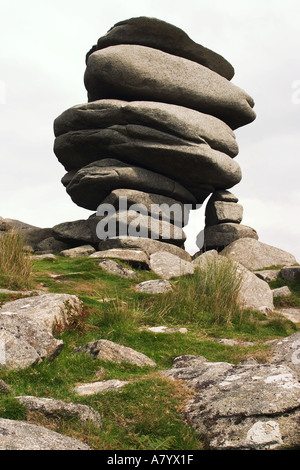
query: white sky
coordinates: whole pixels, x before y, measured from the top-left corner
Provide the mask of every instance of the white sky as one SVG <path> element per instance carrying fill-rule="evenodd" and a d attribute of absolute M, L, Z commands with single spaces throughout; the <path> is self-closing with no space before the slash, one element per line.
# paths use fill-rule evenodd
<path fill-rule="evenodd" d="M 1 0 L 0 133 L 0 148 L 2 175 L 0 189 L 0 216 L 17 219 L 41 227 L 50 227 L 58 223 L 87 217 L 92 213 L 77 206 L 70 199 L 60 181 L 65 172 L 53 153 L 53 120 L 70 106 L 88 101 L 83 82 L 86 53 L 107 30 L 117 22 L 135 16 L 152 16 L 169 22 L 181 28 L 195 41 L 223 55 L 234 67 L 236 72 L 232 82 L 250 94 L 255 100 L 256 121 L 235 131 L 240 150 L 237 158 L 243 173 L 243 180 L 231 190 L 238 196 L 244 208 L 243 224 L 255 228 L 261 241 L 292 252 L 300 262 L 300 222 L 299 218 L 300 200 L 299 170 L 300 64 L 300 0 L 138 0 L 110 0 L 110 2 L 98 0 Z M 196 251 L 195 240 L 204 223 L 202 209 L 191 218 L 187 231 L 188 239 L 186 249 L 192 253 Z"/>

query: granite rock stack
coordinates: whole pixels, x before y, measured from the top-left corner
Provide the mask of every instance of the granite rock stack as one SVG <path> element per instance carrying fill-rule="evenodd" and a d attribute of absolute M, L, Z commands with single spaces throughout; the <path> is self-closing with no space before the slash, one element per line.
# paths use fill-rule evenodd
<path fill-rule="evenodd" d="M 67 172 L 62 181 L 72 200 L 81 207 L 95 211 L 104 203 L 113 205 L 116 209 L 115 218 L 120 229 L 124 214 L 126 222 L 121 235 L 133 236 L 128 231 L 133 220 L 132 207 L 138 204 L 148 209 L 154 205 L 159 211 L 140 214 L 133 227 L 143 229 L 141 235 L 184 247 L 185 235 L 182 229 L 188 222 L 188 211 L 170 218 L 170 211 L 165 218 L 162 208 L 182 207 L 195 208 L 212 195 L 207 205 L 204 243 L 207 249 L 220 249 L 240 237 L 258 237 L 253 229 L 241 225 L 243 209 L 234 195 L 227 190 L 241 181 L 241 170 L 235 158 L 239 152 L 234 130 L 255 120 L 254 101 L 245 91 L 230 82 L 235 70 L 222 56 L 192 41 L 181 29 L 155 18 L 139 17 L 123 21 L 113 26 L 86 55 L 86 67 L 84 82 L 88 95 L 88 102 L 74 106 L 61 114 L 54 122 L 54 153 Z M 127 205 L 121 209 L 117 202 L 126 195 Z M 154 235 L 152 230 L 154 219 L 159 222 Z M 108 237 L 117 238 L 119 233 L 108 233 Z M 98 220 L 103 220 L 103 214 L 98 214 Z M 138 237 L 138 230 L 133 235 Z"/>

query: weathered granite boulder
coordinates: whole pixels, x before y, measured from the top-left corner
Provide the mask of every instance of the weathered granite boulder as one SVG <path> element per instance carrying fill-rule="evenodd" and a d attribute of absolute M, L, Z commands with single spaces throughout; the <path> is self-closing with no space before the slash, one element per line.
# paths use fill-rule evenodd
<path fill-rule="evenodd" d="M 103 426 L 102 420 L 100 414 L 91 407 L 86 405 L 70 403 L 50 398 L 42 398 L 31 396 L 19 396 L 15 398 L 25 406 L 27 410 L 40 413 L 46 417 L 68 419 L 78 419 L 83 424 L 90 422 L 94 424 L 97 428 L 102 428 Z"/>
<path fill-rule="evenodd" d="M 116 23 L 104 36 L 99 38 L 96 47 L 95 45 L 87 55 L 87 57 L 96 50 L 119 44 L 137 44 L 161 50 L 170 54 L 186 58 L 203 65 L 230 80 L 234 74 L 234 68 L 222 56 L 191 40 L 187 34 L 179 28 L 164 21 L 155 18 L 141 17 L 136 17 Z"/>
<path fill-rule="evenodd" d="M 257 275 L 256 276 L 262 279 L 267 282 L 275 281 L 278 277 L 280 272 L 280 269 L 271 269 L 267 270 L 263 270 L 255 271 L 253 272 Z"/>
<path fill-rule="evenodd" d="M 37 244 L 36 248 L 36 252 L 41 253 L 47 254 L 49 253 L 56 254 L 62 251 L 70 248 L 69 244 L 62 241 L 56 239 L 52 236 L 43 240 Z"/>
<path fill-rule="evenodd" d="M 135 290 L 136 290 L 143 293 L 152 294 L 158 294 L 170 292 L 173 290 L 171 285 L 169 281 L 167 280 L 157 279 L 159 280 L 154 280 L 144 281 L 136 285 L 135 286 Z"/>
<path fill-rule="evenodd" d="M 96 243 L 99 241 L 95 233 L 91 229 L 88 221 L 84 219 L 74 220 L 76 221 L 65 222 L 58 224 L 53 227 L 53 235 L 56 239 L 61 241 L 66 242 L 73 247 L 77 245 L 91 244 Z M 65 249 L 72 248 L 69 246 L 60 250 L 61 251 Z"/>
<path fill-rule="evenodd" d="M 140 250 L 132 250 L 120 248 L 112 249 L 102 251 L 98 251 L 93 253 L 88 257 L 93 258 L 100 259 L 117 259 L 122 260 L 129 264 L 138 269 L 145 269 L 150 270 L 149 262 L 150 264 L 149 256 L 144 252 Z"/>
<path fill-rule="evenodd" d="M 288 297 L 292 294 L 289 288 L 290 287 L 284 286 L 279 288 L 273 289 L 272 288 L 273 298 L 280 297 Z"/>
<path fill-rule="evenodd" d="M 274 266 L 285 266 L 298 264 L 295 257 L 285 251 L 261 242 L 255 239 L 254 237 L 250 238 L 247 236 L 229 244 L 220 254 L 230 258 L 244 265 L 247 269 L 255 271 L 255 270 L 262 269 Z"/>
<path fill-rule="evenodd" d="M 275 341 L 272 345 L 272 355 L 269 361 L 274 364 L 279 364 L 286 365 L 293 370 L 298 378 L 298 381 L 300 381 L 300 333 L 299 331 L 288 337 L 282 338 Z"/>
<path fill-rule="evenodd" d="M 149 255 L 158 252 L 165 252 L 170 253 L 182 259 L 190 262 L 192 261 L 191 257 L 189 253 L 183 249 L 175 245 L 161 241 L 140 237 L 133 237 L 122 236 L 118 237 L 113 237 L 99 242 L 99 250 L 104 250 L 118 248 L 139 249 L 145 252 Z"/>
<path fill-rule="evenodd" d="M 74 438 L 69 437 L 45 428 L 45 427 L 27 423 L 25 422 L 0 418 L 0 450 L 70 450 L 91 450 L 91 447 L 84 443 Z"/>
<path fill-rule="evenodd" d="M 135 279 L 139 276 L 138 275 L 135 271 L 131 270 L 111 259 L 104 259 L 99 262 L 99 267 L 100 267 L 110 274 L 119 276 L 119 277 L 131 279 Z"/>
<path fill-rule="evenodd" d="M 234 133 L 223 121 L 208 114 L 205 114 L 189 108 L 161 102 L 141 101 L 134 101 L 128 102 L 123 100 L 109 99 L 104 99 L 74 106 L 65 111 L 54 120 L 54 132 L 56 137 L 72 132 L 90 130 L 94 131 L 117 126 L 143 126 L 148 133 L 157 130 L 170 136 L 188 141 L 190 145 L 195 144 L 207 146 L 234 157 L 238 154 L 238 147 Z M 55 149 L 59 150 L 61 138 L 55 142 Z M 104 141 L 99 144 L 100 150 L 103 145 L 109 146 L 109 142 Z M 75 169 L 74 162 L 69 161 L 68 166 Z M 87 146 L 87 150 L 89 153 L 91 147 Z M 157 145 L 164 143 L 158 141 Z M 106 148 L 112 150 L 111 146 Z"/>
<path fill-rule="evenodd" d="M 174 181 L 160 174 L 136 166 L 130 167 L 129 165 L 114 159 L 104 159 L 92 163 L 79 170 L 71 180 L 66 189 L 74 202 L 82 207 L 92 210 L 96 210 L 102 201 L 115 189 L 123 188 L 140 190 L 145 192 L 156 193 L 179 200 L 185 203 L 194 203 L 195 199 L 193 195 L 182 186 Z"/>
<path fill-rule="evenodd" d="M 210 250 L 201 254 L 194 259 L 193 259 L 192 263 L 194 266 L 195 267 L 202 269 L 206 269 L 209 264 L 210 263 L 214 262 L 218 256 L 218 252 L 215 250 Z"/>
<path fill-rule="evenodd" d="M 145 215 L 135 210 L 129 210 L 110 214 L 101 218 L 94 218 L 93 222 L 95 225 L 95 231 L 99 240 L 104 240 L 111 237 L 126 235 L 133 237 L 140 237 L 158 240 L 183 247 L 186 237 L 185 233 L 180 226 L 171 224 L 167 221 L 159 219 L 150 215 Z"/>
<path fill-rule="evenodd" d="M 44 294 L 36 296 L 20 299 L 5 303 L 0 309 L 0 340 L 3 347 L 3 353 L 1 359 L 1 365 L 13 369 L 22 369 L 39 362 L 45 358 L 53 359 L 62 351 L 63 345 L 63 341 L 57 339 L 53 336 L 56 330 L 63 331 L 72 325 L 75 317 L 80 317 L 84 312 L 83 304 L 76 296 L 65 294 Z"/>
<path fill-rule="evenodd" d="M 29 321 L 25 323 L 23 318 L 17 316 L 4 313 L 0 314 L 0 340 L 2 352 L 0 361 L 0 365 L 10 369 L 23 369 L 40 362 L 46 358 L 52 360 L 63 350 L 63 341 L 56 339 L 44 328 L 37 325 L 31 325 Z"/>
<path fill-rule="evenodd" d="M 27 246 L 31 247 L 33 251 L 35 251 L 39 250 L 39 244 L 46 239 L 53 236 L 53 233 L 51 228 L 32 228 L 28 229 L 24 229 L 21 231 L 23 238 L 25 247 L 26 246 Z"/>
<path fill-rule="evenodd" d="M 222 120 L 234 129 L 252 122 L 255 118 L 253 99 L 245 92 L 216 73 L 205 67 L 189 60 L 166 53 L 159 50 L 137 45 L 126 45 L 122 44 L 95 51 L 88 58 L 84 80 L 89 96 L 89 101 L 93 101 L 106 98 L 116 98 L 130 101 L 135 100 L 155 101 L 169 103 L 187 107 L 212 115 Z"/>
<path fill-rule="evenodd" d="M 141 210 L 141 213 L 162 220 L 164 220 L 181 227 L 187 225 L 190 211 L 187 205 L 175 199 L 158 194 L 148 193 L 141 191 L 125 189 L 116 189 L 109 194 L 103 201 L 102 204 L 111 204 L 117 211 L 128 210 L 132 207 Z M 93 219 L 96 216 L 91 216 L 89 220 Z"/>
<path fill-rule="evenodd" d="M 241 284 L 239 292 L 239 301 L 241 306 L 245 309 L 258 310 L 266 314 L 270 313 L 274 310 L 273 295 L 272 291 L 269 286 L 268 283 L 259 278 L 252 272 L 247 269 L 241 264 L 237 264 L 237 276 L 241 276 Z"/>
<path fill-rule="evenodd" d="M 237 203 L 239 200 L 232 192 L 225 190 L 217 189 L 219 190 L 214 191 L 212 195 L 210 197 L 207 203 L 207 207 L 208 206 L 213 203 L 218 201 L 227 202 Z"/>
<path fill-rule="evenodd" d="M 60 253 L 61 255 L 69 258 L 73 258 L 86 257 L 91 255 L 96 251 L 94 247 L 90 245 L 83 245 L 81 246 L 61 251 Z"/>
<path fill-rule="evenodd" d="M 197 432 L 205 439 L 210 450 L 229 450 L 233 449 L 250 450 L 292 449 L 299 447 L 300 435 L 298 423 L 300 415 L 299 404 L 300 385 L 294 371 L 286 365 L 278 364 L 259 364 L 252 360 L 244 364 L 214 363 L 208 362 L 204 357 L 182 356 L 174 360 L 173 369 L 163 373 L 172 379 L 184 381 L 195 393 L 194 397 L 185 405 L 184 416 Z"/>
<path fill-rule="evenodd" d="M 115 379 L 101 381 L 89 383 L 77 385 L 74 389 L 75 393 L 81 396 L 85 396 L 92 395 L 109 391 L 116 391 L 124 386 L 130 382 L 128 381 L 123 381 Z"/>
<path fill-rule="evenodd" d="M 101 340 L 96 341 L 88 343 L 86 345 L 76 348 L 76 352 L 83 352 L 87 353 L 96 359 L 96 358 L 108 361 L 111 361 L 119 363 L 124 362 L 130 363 L 136 365 L 140 367 L 150 366 L 151 367 L 156 367 L 156 363 L 143 354 L 134 350 L 131 348 L 120 345 L 107 340 Z"/>
<path fill-rule="evenodd" d="M 216 201 L 211 204 L 206 206 L 205 218 L 205 222 L 206 226 L 211 226 L 224 223 L 241 223 L 243 216 L 243 206 L 234 202 Z"/>
<path fill-rule="evenodd" d="M 300 266 L 284 266 L 280 271 L 280 277 L 287 281 L 300 281 Z M 291 254 L 290 260 L 291 264 L 294 259 L 292 255 Z"/>
<path fill-rule="evenodd" d="M 257 241 L 258 237 L 257 232 L 252 228 L 241 224 L 233 223 L 221 223 L 217 225 L 209 226 L 205 227 L 204 234 L 204 245 L 205 249 L 215 249 L 219 251 L 231 244 L 235 241 L 246 238 L 251 238 Z"/>
<path fill-rule="evenodd" d="M 190 275 L 194 273 L 194 267 L 192 263 L 184 260 L 180 258 L 173 254 L 165 252 L 157 252 L 150 255 L 150 266 L 151 270 L 161 277 L 166 280 L 177 277 L 181 276 Z"/>

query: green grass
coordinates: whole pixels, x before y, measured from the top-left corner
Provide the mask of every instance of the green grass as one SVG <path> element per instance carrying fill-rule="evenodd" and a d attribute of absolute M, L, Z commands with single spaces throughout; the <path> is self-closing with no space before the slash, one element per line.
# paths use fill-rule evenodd
<path fill-rule="evenodd" d="M 172 280 L 173 293 L 154 295 L 138 293 L 131 287 L 136 283 L 155 278 L 152 273 L 138 270 L 138 279 L 134 281 L 113 276 L 102 271 L 96 259 L 69 259 L 58 256 L 56 260 L 35 261 L 33 269 L 34 288 L 42 288 L 49 292 L 76 294 L 83 302 L 88 313 L 87 317 L 75 328 L 58 335 L 64 342 L 64 350 L 54 361 L 45 361 L 28 369 L 16 371 L 0 370 L 0 376 L 12 389 L 16 395 L 30 395 L 53 398 L 91 405 L 100 412 L 104 423 L 104 428 L 100 430 L 91 425 L 83 426 L 76 422 L 46 419 L 35 413 L 28 413 L 16 400 L 13 395 L 0 395 L 0 416 L 12 419 L 23 419 L 50 427 L 59 432 L 76 437 L 88 443 L 95 449 L 138 449 L 142 450 L 203 449 L 204 445 L 182 418 L 181 411 L 191 393 L 181 385 L 164 378 L 158 371 L 170 368 L 175 357 L 185 354 L 205 356 L 209 361 L 221 361 L 237 363 L 250 355 L 263 363 L 270 352 L 265 340 L 287 336 L 296 331 L 294 324 L 277 314 L 267 318 L 259 312 L 241 311 L 236 302 L 236 293 L 239 286 L 232 282 L 233 271 L 230 265 L 223 265 L 218 271 L 215 266 L 205 275 L 197 270 L 193 276 Z M 149 367 L 141 368 L 126 363 L 118 364 L 93 359 L 84 353 L 75 353 L 74 348 L 98 339 L 107 339 L 132 348 L 147 355 L 157 363 L 156 371 Z M 109 379 L 131 380 L 129 384 L 117 391 L 82 397 L 74 393 L 75 384 Z M 155 325 L 186 327 L 188 334 L 154 334 L 140 328 Z M 215 341 L 218 337 L 252 341 L 254 345 L 232 347 Z M 300 302 L 300 285 L 291 285 L 295 299 Z M 98 301 L 104 298 L 113 298 L 112 302 L 102 303 Z M 0 301 L 8 300 L 10 295 L 1 295 Z"/>

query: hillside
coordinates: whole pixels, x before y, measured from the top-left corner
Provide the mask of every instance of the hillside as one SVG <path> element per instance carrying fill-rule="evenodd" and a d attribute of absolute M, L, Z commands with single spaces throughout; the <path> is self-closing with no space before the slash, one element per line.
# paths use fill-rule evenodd
<path fill-rule="evenodd" d="M 162 278 L 151 270 L 138 268 L 119 259 L 116 263 L 134 274 L 134 278 L 121 277 L 104 270 L 99 259 L 91 256 L 71 258 L 58 254 L 31 256 L 32 272 L 29 292 L 18 291 L 2 279 L 0 299 L 3 306 L 1 313 L 13 312 L 13 301 L 25 298 L 24 309 L 31 300 L 49 294 L 67 294 L 78 297 L 84 307 L 74 316 L 69 308 L 69 319 L 65 326 L 57 321 L 53 336 L 64 345 L 54 357 L 41 360 L 28 367 L 15 369 L 3 366 L 0 370 L 0 377 L 5 385 L 0 392 L 0 419 L 26 421 L 77 439 L 96 450 L 173 450 L 200 450 L 210 448 L 213 444 L 188 415 L 187 404 L 198 394 L 191 384 L 189 375 L 172 374 L 172 369 L 178 372 L 178 356 L 186 357 L 188 368 L 194 356 L 212 372 L 214 364 L 229 363 L 233 368 L 252 363 L 257 367 L 270 367 L 274 345 L 278 339 L 297 334 L 300 325 L 277 313 L 280 307 L 300 308 L 300 292 L 298 280 L 287 281 L 279 277 L 270 283 L 272 289 L 285 286 L 291 290 L 290 296 L 274 298 L 275 310 L 267 314 L 251 309 L 242 309 L 236 303 L 232 291 L 230 300 L 224 298 L 229 286 L 221 286 L 220 279 L 232 275 L 228 266 L 219 269 L 213 264 L 214 273 L 221 273 L 214 286 L 212 277 L 209 284 L 211 291 L 203 283 L 203 269 L 195 269 L 194 273 L 168 279 L 171 290 L 157 294 L 138 292 L 135 286 L 142 282 Z M 87 405 L 100 415 L 98 422 L 88 419 L 85 423 L 77 417 L 68 418 L 66 412 L 45 412 L 44 406 L 30 408 L 19 397 L 29 396 L 53 399 L 68 403 Z M 124 355 L 119 363 L 111 356 L 110 360 L 96 355 L 94 342 L 104 340 L 133 349 L 150 359 L 149 365 L 137 365 Z M 99 381 L 113 388 L 82 396 L 75 387 L 85 384 L 98 385 Z M 286 440 L 286 446 L 293 449 L 297 443 L 292 429 L 293 438 Z M 161 326 L 169 328 L 164 332 L 147 329 Z M 93 342 L 90 355 L 87 348 L 76 349 Z M 295 407 L 293 414 L 300 414 Z M 281 416 L 288 412 L 281 410 Z M 263 400 L 259 406 L 264 407 Z"/>

